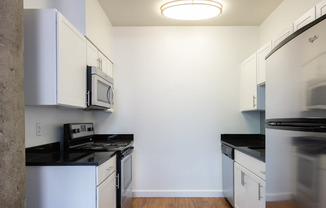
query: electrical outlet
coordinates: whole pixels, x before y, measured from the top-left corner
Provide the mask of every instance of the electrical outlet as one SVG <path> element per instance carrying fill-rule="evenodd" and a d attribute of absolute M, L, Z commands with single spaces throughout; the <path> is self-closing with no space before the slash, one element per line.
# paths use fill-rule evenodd
<path fill-rule="evenodd" d="M 38 122 L 37 124 L 36 122 L 36 136 L 42 136 L 42 124 Z"/>

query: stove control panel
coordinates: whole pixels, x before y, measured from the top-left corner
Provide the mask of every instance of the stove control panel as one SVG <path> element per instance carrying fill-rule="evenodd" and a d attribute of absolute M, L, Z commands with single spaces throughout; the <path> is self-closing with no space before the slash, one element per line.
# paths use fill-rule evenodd
<path fill-rule="evenodd" d="M 73 124 L 64 124 L 65 132 L 70 134 L 70 139 L 75 139 L 90 136 L 94 135 L 94 128 L 93 123 L 77 123 Z"/>

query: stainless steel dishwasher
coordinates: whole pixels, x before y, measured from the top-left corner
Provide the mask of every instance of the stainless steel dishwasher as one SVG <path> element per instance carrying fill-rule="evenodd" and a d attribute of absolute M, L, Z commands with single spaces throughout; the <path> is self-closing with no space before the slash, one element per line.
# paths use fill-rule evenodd
<path fill-rule="evenodd" d="M 234 148 L 225 144 L 222 143 L 221 145 L 222 155 L 222 169 L 223 189 L 223 193 L 224 195 L 233 207 L 234 207 L 234 178 L 233 180 L 234 172 Z"/>

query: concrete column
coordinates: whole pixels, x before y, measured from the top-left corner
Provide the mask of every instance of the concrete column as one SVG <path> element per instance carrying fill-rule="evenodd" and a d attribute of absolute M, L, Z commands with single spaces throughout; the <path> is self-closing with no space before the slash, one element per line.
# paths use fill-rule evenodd
<path fill-rule="evenodd" d="M 0 208 L 18 208 L 25 207 L 25 135 L 24 112 L 24 76 L 23 53 L 24 49 L 23 44 L 23 0 L 0 0 Z"/>

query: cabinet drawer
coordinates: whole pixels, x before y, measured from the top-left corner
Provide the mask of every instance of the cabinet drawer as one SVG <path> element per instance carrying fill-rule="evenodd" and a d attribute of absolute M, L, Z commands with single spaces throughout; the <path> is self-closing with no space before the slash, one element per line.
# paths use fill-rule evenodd
<path fill-rule="evenodd" d="M 97 180 L 97 185 L 98 185 L 103 182 L 102 181 L 108 177 L 114 172 L 116 171 L 116 156 L 113 157 L 104 163 L 97 167 L 97 171 L 98 175 Z"/>
<path fill-rule="evenodd" d="M 235 150 L 235 161 L 255 174 L 264 180 L 265 180 L 265 163 L 261 161 L 246 154 L 239 151 Z"/>

